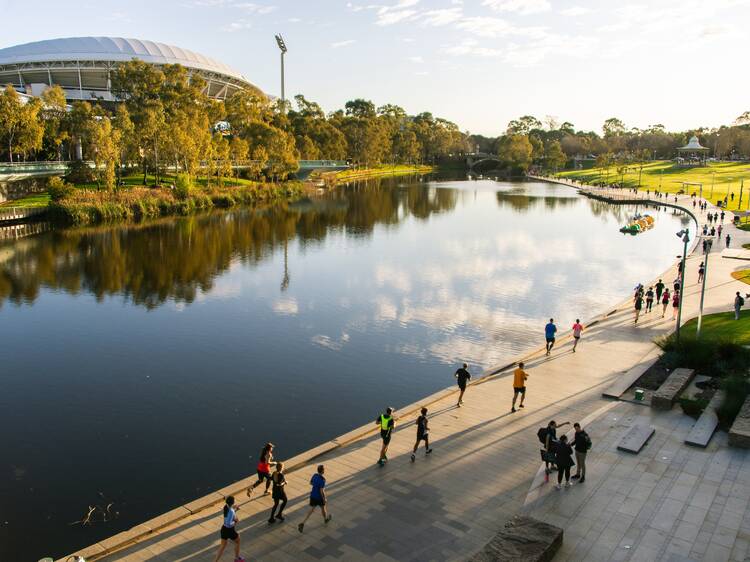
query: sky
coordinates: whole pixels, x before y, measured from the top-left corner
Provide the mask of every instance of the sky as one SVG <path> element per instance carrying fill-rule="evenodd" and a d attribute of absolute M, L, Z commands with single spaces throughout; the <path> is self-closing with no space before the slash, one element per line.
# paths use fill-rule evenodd
<path fill-rule="evenodd" d="M 286 97 L 301 94 L 332 112 L 348 100 L 363 97 L 377 104 L 395 103 L 413 114 L 427 111 L 457 123 L 462 130 L 492 136 L 503 133 L 509 120 L 528 114 L 574 124 L 577 129 L 601 131 L 601 123 L 610 116 L 622 119 L 629 128 L 663 124 L 670 130 L 727 125 L 750 107 L 750 74 L 747 70 L 749 0 L 649 0 L 648 4 L 624 0 L 221 0 L 27 0 L 0 0 L 3 21 L 0 48 L 48 38 L 80 36 L 119 36 L 154 40 L 190 49 L 230 65 L 267 93 L 279 95 L 279 55 L 273 34 L 282 33 L 290 50 L 286 57 Z"/>

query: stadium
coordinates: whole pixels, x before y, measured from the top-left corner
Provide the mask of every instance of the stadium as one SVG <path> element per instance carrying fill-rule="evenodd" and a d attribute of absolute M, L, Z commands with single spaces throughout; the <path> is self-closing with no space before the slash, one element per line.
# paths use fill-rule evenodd
<path fill-rule="evenodd" d="M 225 99 L 241 89 L 251 89 L 261 94 L 259 89 L 238 72 L 218 61 L 186 49 L 145 40 L 109 37 L 76 37 L 39 41 L 0 49 L 0 86 L 12 85 L 19 92 L 36 96 L 52 85 L 58 85 L 64 89 L 68 101 L 85 100 L 114 101 L 110 77 L 117 65 L 136 58 L 156 66 L 179 64 L 187 69 L 191 75 L 199 75 L 206 83 L 205 94 L 216 99 Z"/>

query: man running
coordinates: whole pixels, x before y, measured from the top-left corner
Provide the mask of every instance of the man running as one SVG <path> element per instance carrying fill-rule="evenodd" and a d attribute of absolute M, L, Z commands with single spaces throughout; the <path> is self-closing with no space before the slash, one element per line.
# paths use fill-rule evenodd
<path fill-rule="evenodd" d="M 515 406 L 518 395 L 520 394 L 521 398 L 519 408 L 524 408 L 523 401 L 524 403 L 526 389 L 525 382 L 529 375 L 524 370 L 524 362 L 519 362 L 518 366 L 514 371 L 513 389 L 514 389 L 511 412 L 516 412 Z"/>
<path fill-rule="evenodd" d="M 421 441 L 425 441 L 425 455 L 429 454 L 433 451 L 429 446 L 429 430 L 427 414 L 428 409 L 424 407 L 421 410 L 421 415 L 416 419 L 417 433 L 416 442 L 413 449 L 413 453 L 411 455 L 411 461 L 414 462 L 416 457 L 415 456 Z"/>
<path fill-rule="evenodd" d="M 664 290 L 665 286 L 661 278 L 659 280 L 655 286 L 656 294 L 656 300 L 658 303 L 661 299 L 661 296 Z"/>
<path fill-rule="evenodd" d="M 554 345 L 555 341 L 555 336 L 557 329 L 554 323 L 554 319 L 551 317 L 549 323 L 545 327 L 546 351 L 546 355 L 549 356 Z"/>
<path fill-rule="evenodd" d="M 471 380 L 471 376 L 468 370 L 468 365 L 463 362 L 463 366 L 456 371 L 454 375 L 457 380 L 457 383 L 460 390 L 459 399 L 458 397 L 457 407 L 461 407 L 463 403 L 462 399 L 464 395 L 468 381 Z"/>
<path fill-rule="evenodd" d="M 381 449 L 378 464 L 382 467 L 387 461 L 387 452 L 395 422 L 393 416 L 393 408 L 389 407 L 385 410 L 385 414 L 381 414 L 375 421 L 375 424 L 379 426 L 382 442 L 383 443 Z"/>
<path fill-rule="evenodd" d="M 577 318 L 572 328 L 574 343 L 572 351 L 575 353 L 576 352 L 576 348 L 580 340 L 582 331 L 584 328 L 580 322 Z"/>
<path fill-rule="evenodd" d="M 312 487 L 309 501 L 311 508 L 303 520 L 298 526 L 298 530 L 301 534 L 304 529 L 304 525 L 317 507 L 320 507 L 326 525 L 333 517 L 327 513 L 326 507 L 327 501 L 325 489 L 326 481 L 324 474 L 325 469 L 324 465 L 317 466 L 317 473 L 312 476 L 310 483 Z"/>

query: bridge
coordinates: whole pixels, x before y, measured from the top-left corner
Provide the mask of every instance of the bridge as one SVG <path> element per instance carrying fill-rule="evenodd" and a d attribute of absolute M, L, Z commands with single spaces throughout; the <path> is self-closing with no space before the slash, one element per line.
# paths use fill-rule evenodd
<path fill-rule="evenodd" d="M 39 162 L 0 163 L 0 183 L 8 183 L 27 179 L 67 175 L 72 161 L 44 161 Z M 302 180 L 307 179 L 313 172 L 322 171 L 341 171 L 350 167 L 346 161 L 338 160 L 299 160 L 299 170 L 293 175 Z M 232 165 L 233 169 L 241 170 L 256 166 L 260 161 L 244 161 L 239 164 Z M 166 170 L 173 171 L 175 167 L 165 166 Z M 86 162 L 93 168 L 94 162 Z M 203 167 L 207 167 L 207 163 L 202 163 Z"/>
<path fill-rule="evenodd" d="M 488 153 L 476 152 L 467 155 L 466 160 L 467 170 L 470 172 L 474 171 L 474 167 L 478 165 L 483 163 L 490 162 L 502 163 L 502 161 L 497 155 Z"/>

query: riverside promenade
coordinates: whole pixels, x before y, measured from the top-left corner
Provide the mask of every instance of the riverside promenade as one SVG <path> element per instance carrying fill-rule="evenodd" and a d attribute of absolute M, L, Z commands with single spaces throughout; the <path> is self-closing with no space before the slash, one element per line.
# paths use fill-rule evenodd
<path fill-rule="evenodd" d="M 664 320 L 657 311 L 642 315 L 637 327 L 633 323 L 632 298 L 623 294 L 623 301 L 601 317 L 589 318 L 576 354 L 572 353 L 569 332 L 562 333 L 550 358 L 543 355 L 543 328 L 546 318 L 540 318 L 540 348 L 524 357 L 529 376 L 525 409 L 511 414 L 512 368 L 492 369 L 468 388 L 464 406 L 457 409 L 455 387 L 400 409 L 386 467 L 376 467 L 380 442 L 374 425 L 363 427 L 288 461 L 293 468 L 288 474 L 286 522 L 267 525 L 272 499 L 259 495 L 248 501 L 243 492 L 255 475 L 81 551 L 89 560 L 126 561 L 213 561 L 218 544 L 223 496 L 234 493 L 240 505 L 238 530 L 242 538 L 242 552 L 247 560 L 420 560 L 466 560 L 483 547 L 513 514 L 527 513 L 565 528 L 564 546 L 557 558 L 573 560 L 744 560 L 750 538 L 749 485 L 750 454 L 725 448 L 725 436 L 717 434 L 707 450 L 689 449 L 679 438 L 689 430 L 690 419 L 675 410 L 658 415 L 642 406 L 602 398 L 602 392 L 631 369 L 650 363 L 658 352 L 652 340 L 675 329 L 669 313 Z M 539 445 L 535 431 L 550 420 L 581 422 L 594 440 L 586 482 L 557 493 L 540 475 Z M 735 291 L 749 291 L 749 286 L 731 278 L 730 273 L 749 262 L 721 257 L 720 244 L 713 244 L 704 309 L 706 313 L 730 310 Z M 308 508 L 309 479 L 319 463 L 325 464 L 331 522 L 325 526 L 319 513 L 308 520 L 303 535 L 296 530 Z M 618 452 L 614 448 L 630 421 L 641 416 L 658 428 L 654 439 L 638 457 Z M 688 257 L 682 319 L 687 320 L 697 315 L 700 295 L 696 267 L 703 258 L 700 251 Z M 415 464 L 409 458 L 415 435 L 414 418 L 421 404 L 430 407 L 432 456 L 419 451 Z M 750 234 L 730 226 L 731 213 L 724 223 L 735 248 L 750 241 Z M 569 317 L 556 319 L 562 331 L 577 317 L 587 318 L 587 311 L 571 311 Z M 659 276 L 670 286 L 676 275 L 675 266 Z M 684 195 L 676 203 L 692 212 L 692 201 Z M 657 279 L 632 279 L 632 283 L 652 283 Z M 232 560 L 230 546 L 223 559 Z"/>

